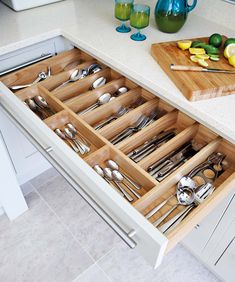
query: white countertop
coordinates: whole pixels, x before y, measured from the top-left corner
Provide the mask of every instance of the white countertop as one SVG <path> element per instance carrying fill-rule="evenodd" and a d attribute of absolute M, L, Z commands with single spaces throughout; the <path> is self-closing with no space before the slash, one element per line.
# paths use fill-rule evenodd
<path fill-rule="evenodd" d="M 149 90 L 212 129 L 235 144 L 235 95 L 234 95 L 196 102 L 189 102 L 157 64 L 150 54 L 151 43 L 204 36 L 207 36 L 215 32 L 224 34 L 230 37 L 235 36 L 235 31 L 226 27 L 207 20 L 193 12 L 189 16 L 185 26 L 176 34 L 166 34 L 161 32 L 156 29 L 153 17 L 153 8 L 151 15 L 151 21 L 150 26 L 143 31 L 147 36 L 147 40 L 143 42 L 135 42 L 129 39 L 130 34 L 120 34 L 115 31 L 115 27 L 119 22 L 113 17 L 113 1 L 109 0 L 91 0 L 87 1 L 77 0 L 68 0 L 58 3 L 29 10 L 17 13 L 0 3 L 0 55 L 4 54 L 58 35 L 63 35 L 74 42 L 78 47 L 92 54 Z M 156 1 L 144 1 L 153 7 Z M 227 14 L 223 14 L 224 17 L 232 14 L 231 11 Z M 231 5 L 231 10 L 235 7 Z"/>

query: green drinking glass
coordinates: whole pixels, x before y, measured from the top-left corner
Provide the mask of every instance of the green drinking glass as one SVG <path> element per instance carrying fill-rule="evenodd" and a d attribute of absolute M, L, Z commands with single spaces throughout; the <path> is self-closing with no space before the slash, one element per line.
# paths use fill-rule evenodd
<path fill-rule="evenodd" d="M 122 21 L 122 24 L 116 28 L 116 31 L 123 33 L 125 33 L 130 32 L 131 28 L 126 26 L 125 22 L 130 19 L 131 12 L 133 5 L 134 0 L 115 0 L 115 18 L 116 18 L 121 21 Z"/>
<path fill-rule="evenodd" d="M 130 17 L 130 25 L 138 30 L 137 32 L 131 35 L 131 39 L 137 41 L 142 41 L 146 39 L 146 36 L 142 34 L 141 34 L 140 30 L 148 26 L 149 24 L 150 11 L 150 7 L 146 5 L 139 4 L 135 4 L 132 9 Z"/>

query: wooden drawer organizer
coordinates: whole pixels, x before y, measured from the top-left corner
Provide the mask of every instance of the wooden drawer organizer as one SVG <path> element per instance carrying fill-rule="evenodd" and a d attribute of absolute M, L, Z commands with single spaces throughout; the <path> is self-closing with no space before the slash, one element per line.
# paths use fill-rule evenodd
<path fill-rule="evenodd" d="M 39 71 L 46 71 L 49 65 L 52 71 L 52 77 L 26 89 L 18 91 L 14 94 L 23 101 L 36 95 L 44 96 L 55 114 L 43 120 L 53 131 L 56 127 L 63 129 L 68 122 L 72 122 L 91 145 L 91 152 L 83 158 L 91 167 L 97 164 L 105 167 L 105 162 L 109 159 L 115 160 L 125 172 L 141 185 L 141 199 L 136 199 L 131 203 L 142 215 L 146 215 L 153 207 L 174 193 L 176 184 L 182 176 L 188 173 L 196 166 L 205 160 L 212 152 L 221 152 L 226 154 L 226 159 L 229 165 L 225 172 L 216 180 L 214 193 L 205 201 L 190 212 L 187 216 L 177 227 L 167 234 L 169 250 L 217 205 L 232 189 L 235 167 L 235 146 L 218 136 L 210 130 L 195 121 L 115 71 L 101 64 L 103 69 L 99 72 L 57 90 L 53 90 L 60 84 L 68 79 L 74 69 L 86 67 L 97 60 L 77 49 L 73 49 L 62 53 L 54 57 L 3 77 L 2 82 L 9 87 L 13 85 L 29 83 L 36 78 Z M 147 173 L 147 167 L 191 139 L 203 145 L 200 151 L 162 181 L 160 183 Z M 161 132 L 175 128 L 176 136 L 153 152 L 138 163 L 133 162 L 127 155 L 130 151 Z M 165 113 L 152 124 L 115 146 L 109 141 L 113 136 L 137 121 L 141 114 L 148 114 L 157 109 Z M 121 86 L 125 86 L 130 90 L 106 104 L 84 115 L 77 115 L 76 113 L 96 102 L 102 94 L 108 92 L 112 94 Z M 115 113 L 121 108 L 136 104 L 141 98 L 141 103 L 136 106 L 132 106 L 131 111 L 99 130 L 94 130 L 94 125 Z M 173 199 L 149 219 L 151 223 L 176 204 L 176 199 Z M 104 76 L 107 80 L 106 85 L 90 91 L 91 84 L 98 78 Z M 181 210 L 183 206 L 179 206 L 168 219 L 172 217 Z M 59 137 L 55 133 L 55 139 Z"/>

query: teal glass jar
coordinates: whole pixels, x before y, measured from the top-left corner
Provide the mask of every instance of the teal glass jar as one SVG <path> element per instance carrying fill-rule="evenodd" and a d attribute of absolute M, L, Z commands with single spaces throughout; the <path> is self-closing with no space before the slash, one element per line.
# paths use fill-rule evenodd
<path fill-rule="evenodd" d="M 189 5 L 187 0 L 158 0 L 158 1 L 155 8 L 155 19 L 157 26 L 159 30 L 168 33 L 174 33 L 180 30 L 185 23 L 187 18 L 188 13 L 192 11 L 195 7 L 197 3 L 197 0 L 193 1 L 192 5 Z"/>

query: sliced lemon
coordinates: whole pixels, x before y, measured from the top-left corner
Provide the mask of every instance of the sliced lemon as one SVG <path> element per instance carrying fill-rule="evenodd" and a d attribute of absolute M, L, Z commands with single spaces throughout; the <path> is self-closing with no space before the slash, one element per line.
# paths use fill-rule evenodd
<path fill-rule="evenodd" d="M 208 63 L 204 60 L 202 59 L 198 59 L 198 64 L 204 67 L 208 67 Z"/>
<path fill-rule="evenodd" d="M 228 60 L 230 65 L 233 65 L 231 66 L 235 67 L 235 55 L 231 55 L 233 56 L 230 56 Z"/>
<path fill-rule="evenodd" d="M 197 63 L 199 59 L 194 55 L 191 55 L 190 57 L 191 61 L 195 62 L 196 63 Z"/>
<path fill-rule="evenodd" d="M 190 55 L 191 54 L 196 55 L 197 53 L 197 55 L 201 54 L 201 55 L 206 53 L 204 49 L 202 48 L 189 48 Z"/>
<path fill-rule="evenodd" d="M 196 56 L 199 60 L 200 59 L 206 60 L 210 58 L 209 55 L 205 54 L 196 54 Z"/>
<path fill-rule="evenodd" d="M 188 40 L 183 40 L 185 41 L 178 41 L 177 44 L 180 49 L 185 50 L 189 49 L 191 47 L 192 41 Z"/>
<path fill-rule="evenodd" d="M 231 57 L 231 56 L 235 55 L 235 44 L 230 44 L 225 48 L 224 52 L 224 56 L 227 58 Z"/>

